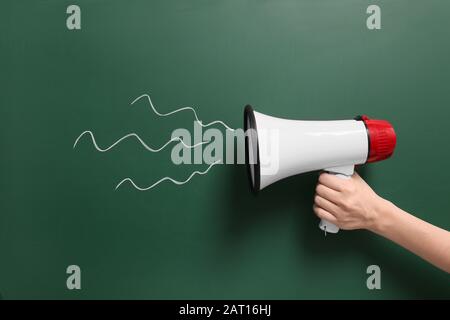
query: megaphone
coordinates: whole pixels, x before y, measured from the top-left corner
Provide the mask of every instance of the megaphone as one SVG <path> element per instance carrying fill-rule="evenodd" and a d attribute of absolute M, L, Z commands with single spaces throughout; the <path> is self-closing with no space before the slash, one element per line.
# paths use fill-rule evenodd
<path fill-rule="evenodd" d="M 302 173 L 318 170 L 324 170 L 344 179 L 349 179 L 354 172 L 355 165 L 379 161 L 389 158 L 393 154 L 396 144 L 396 135 L 392 126 L 388 121 L 371 119 L 366 116 L 359 116 L 354 119 L 347 120 L 313 121 L 283 119 L 267 115 L 254 111 L 251 106 L 247 105 L 244 110 L 245 148 L 246 161 L 251 188 L 255 193 L 281 179 Z M 319 227 L 326 232 L 337 233 L 340 229 L 335 225 L 325 220 L 321 220 Z"/>

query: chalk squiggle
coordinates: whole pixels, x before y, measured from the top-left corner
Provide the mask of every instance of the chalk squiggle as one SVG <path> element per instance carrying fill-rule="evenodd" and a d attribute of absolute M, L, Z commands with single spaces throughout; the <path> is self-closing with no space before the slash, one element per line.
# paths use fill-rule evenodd
<path fill-rule="evenodd" d="M 207 127 L 211 126 L 215 124 L 220 124 L 230 131 L 234 131 L 236 130 L 230 127 L 222 121 L 218 120 L 213 121 L 206 124 L 202 124 L 201 119 L 200 121 L 195 110 L 191 107 L 183 107 L 167 113 L 161 113 L 157 111 L 153 104 L 149 95 L 147 94 L 142 94 L 142 95 L 138 97 L 131 102 L 131 106 L 132 105 L 141 99 L 145 97 L 148 101 L 154 113 L 161 117 L 165 117 L 179 112 L 188 110 L 192 111 L 197 122 L 203 127 Z"/>
<path fill-rule="evenodd" d="M 202 171 L 196 171 L 192 172 L 188 178 L 186 180 L 182 181 L 175 180 L 170 177 L 165 177 L 159 180 L 151 185 L 147 187 L 141 187 L 137 186 L 131 178 L 126 178 L 119 182 L 116 187 L 116 191 L 123 183 L 127 181 L 131 183 L 133 187 L 140 191 L 147 191 L 155 187 L 164 181 L 170 181 L 175 184 L 178 185 L 182 185 L 188 183 L 191 179 L 191 178 L 197 174 L 199 175 L 203 175 L 207 174 L 210 169 L 215 165 L 221 162 L 221 160 L 217 160 L 209 165 L 209 166 L 206 170 Z"/>
<path fill-rule="evenodd" d="M 80 134 L 76 140 L 73 146 L 74 149 L 77 145 L 77 144 L 82 137 L 87 134 L 91 137 L 92 142 L 95 148 L 100 152 L 105 152 L 113 148 L 121 142 L 126 139 L 133 137 L 137 139 L 146 150 L 153 152 L 158 152 L 162 150 L 166 147 L 172 142 L 177 141 L 187 148 L 194 148 L 203 144 L 209 143 L 207 141 L 203 141 L 193 145 L 189 145 L 185 144 L 183 140 L 179 137 L 175 137 L 171 139 L 159 148 L 153 148 L 149 146 L 135 133 L 130 133 L 122 137 L 108 147 L 104 148 L 99 147 L 92 131 L 87 130 Z"/>

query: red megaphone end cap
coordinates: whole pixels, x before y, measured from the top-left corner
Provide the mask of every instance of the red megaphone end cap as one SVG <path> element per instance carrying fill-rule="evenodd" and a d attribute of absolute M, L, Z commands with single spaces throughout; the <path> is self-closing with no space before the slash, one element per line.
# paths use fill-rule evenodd
<path fill-rule="evenodd" d="M 388 121 L 384 120 L 369 119 L 367 116 L 361 116 L 361 120 L 365 123 L 367 130 L 369 141 L 369 154 L 367 160 L 368 163 L 373 162 L 384 160 L 388 158 L 393 154 L 396 144 L 396 135 L 393 127 Z"/>

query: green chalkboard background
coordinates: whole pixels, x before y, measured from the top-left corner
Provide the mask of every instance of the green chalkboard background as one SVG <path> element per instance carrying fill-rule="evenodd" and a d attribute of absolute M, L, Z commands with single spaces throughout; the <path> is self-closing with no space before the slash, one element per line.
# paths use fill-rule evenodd
<path fill-rule="evenodd" d="M 143 186 L 167 175 L 183 180 L 194 170 L 204 170 L 208 165 L 174 165 L 170 160 L 171 147 L 157 154 L 145 151 L 136 141 L 129 140 L 107 153 L 96 152 L 87 136 L 72 150 L 75 138 L 84 130 L 93 130 L 100 146 L 107 146 L 126 133 L 137 132 L 149 145 L 158 146 L 166 142 L 174 128 L 185 127 L 192 130 L 192 115 L 187 112 L 159 119 L 143 100 L 130 107 L 132 99 L 149 92 L 160 111 L 167 112 L 182 106 L 194 106 L 203 122 L 219 119 L 234 127 L 242 127 L 243 106 L 249 102 L 260 112 L 282 117 L 304 119 L 347 119 L 359 114 L 390 120 L 396 128 L 399 142 L 393 159 L 363 168 L 363 175 L 378 193 L 421 218 L 446 229 L 450 228 L 449 118 L 450 114 L 450 2 L 443 0 L 402 0 L 394 1 L 336 0 L 124 1 L 63 1 L 55 0 L 27 1 L 5 0 L 0 7 L 0 298 L 54 298 L 69 299 L 92 298 L 252 298 L 256 299 L 353 298 L 450 298 L 449 276 L 396 245 L 365 231 L 344 232 L 325 238 L 311 209 L 317 173 L 304 174 L 275 184 L 255 197 L 249 191 L 245 168 L 241 165 L 217 165 L 206 176 L 197 176 L 184 188 L 167 183 L 150 192 L 139 192 L 127 185 L 115 191 L 115 184 L 127 175 Z M 82 30 L 70 31 L 66 28 L 66 6 L 75 3 L 81 7 Z M 382 269 L 382 290 L 369 291 L 366 286 L 366 268 L 375 263 Z M 378 4 L 382 11 L 382 30 L 369 31 L 366 26 L 368 4 Z M 73 263 L 82 269 L 82 290 L 66 289 L 66 268 Z"/>

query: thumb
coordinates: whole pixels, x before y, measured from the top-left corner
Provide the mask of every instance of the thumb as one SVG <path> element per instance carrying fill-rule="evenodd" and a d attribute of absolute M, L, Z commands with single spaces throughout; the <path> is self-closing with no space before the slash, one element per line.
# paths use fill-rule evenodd
<path fill-rule="evenodd" d="M 358 172 L 355 171 L 353 175 L 353 178 L 356 180 L 360 180 L 358 181 L 363 180 L 358 173 Z"/>

